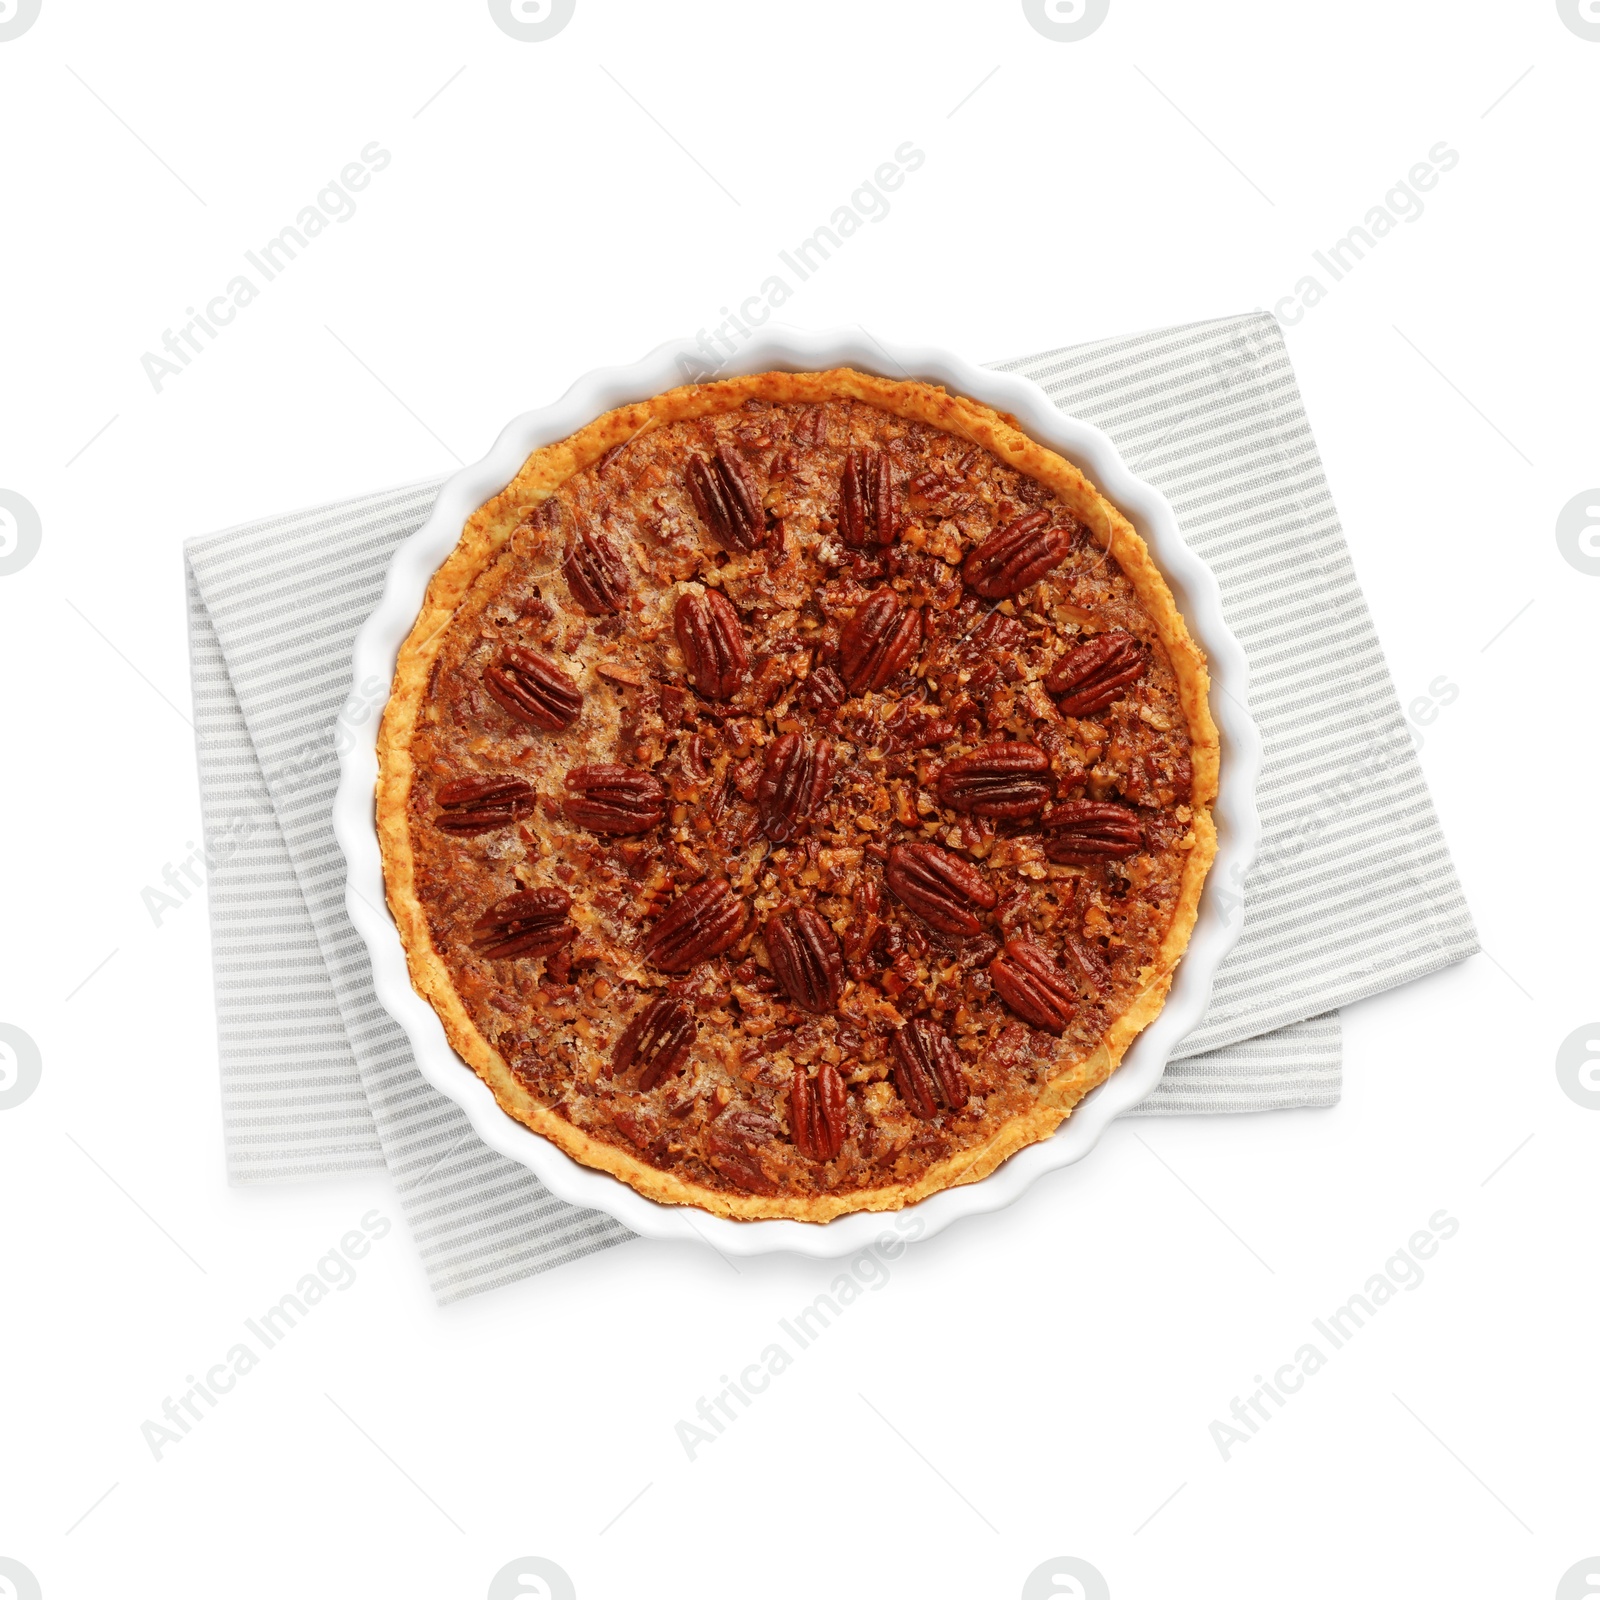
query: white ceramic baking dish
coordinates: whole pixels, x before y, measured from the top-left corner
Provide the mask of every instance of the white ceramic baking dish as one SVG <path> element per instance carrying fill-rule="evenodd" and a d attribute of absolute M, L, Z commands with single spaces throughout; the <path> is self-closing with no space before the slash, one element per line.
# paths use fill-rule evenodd
<path fill-rule="evenodd" d="M 1061 413 L 1034 382 L 983 368 L 936 348 L 885 346 L 862 331 L 814 332 L 768 326 L 715 374 L 726 377 L 769 370 L 822 370 L 840 366 L 939 384 L 1007 413 L 1032 437 L 1076 463 L 1137 527 L 1171 586 L 1188 626 L 1208 658 L 1213 684 L 1211 708 L 1222 739 L 1220 792 L 1214 813 L 1220 841 L 1193 935 L 1162 1013 L 1137 1039 L 1110 1080 L 1085 1098 L 1051 1138 L 1021 1150 L 981 1182 L 942 1191 L 910 1209 L 927 1237 L 968 1216 L 1012 1204 L 1041 1174 L 1084 1158 L 1112 1119 L 1153 1091 L 1174 1048 L 1202 1018 L 1220 962 L 1239 934 L 1238 893 L 1256 853 L 1260 828 L 1253 798 L 1260 764 L 1260 738 L 1249 713 L 1246 656 L 1224 622 L 1219 588 L 1211 572 L 1185 544 L 1166 498 L 1131 473 L 1104 432 Z M 606 1212 L 643 1236 L 699 1239 L 732 1256 L 785 1250 L 836 1258 L 864 1248 L 890 1229 L 890 1216 L 856 1212 L 822 1225 L 785 1220 L 735 1221 L 652 1201 L 607 1174 L 581 1165 L 501 1111 L 488 1088 L 455 1055 L 431 1006 L 412 989 L 398 931 L 385 911 L 381 860 L 374 820 L 376 746 L 361 740 L 343 751 L 333 824 L 348 863 L 347 906 L 369 948 L 376 993 L 410 1038 L 418 1068 L 429 1082 L 461 1107 L 485 1144 L 531 1169 L 553 1193 L 574 1204 Z M 673 388 L 704 363 L 696 346 L 684 340 L 662 345 L 634 365 L 590 372 L 554 403 L 512 420 L 484 458 L 445 483 L 428 522 L 396 550 L 380 604 L 356 637 L 352 681 L 391 680 L 400 646 L 412 627 L 432 575 L 454 546 L 468 516 L 512 479 L 532 449 L 562 439 L 605 411 Z"/>

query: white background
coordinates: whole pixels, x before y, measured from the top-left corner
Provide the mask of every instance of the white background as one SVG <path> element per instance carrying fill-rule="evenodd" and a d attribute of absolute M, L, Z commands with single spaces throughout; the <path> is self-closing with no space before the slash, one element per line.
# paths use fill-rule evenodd
<path fill-rule="evenodd" d="M 586 1 L 551 41 L 515 43 L 477 0 L 447 5 L 45 3 L 37 24 L 0 48 L 0 483 L 39 509 L 41 552 L 0 584 L 0 665 L 6 688 L 1 1018 L 38 1042 L 43 1082 L 0 1126 L 0 1554 L 28 1567 L 46 1596 L 483 1596 L 504 1564 L 529 1553 L 560 1563 L 580 1595 L 1014 1595 L 1047 1557 L 1091 1561 L 1118 1600 L 1158 1596 L 1551 1595 L 1570 1566 L 1597 1553 L 1595 1172 L 1600 1115 L 1561 1092 L 1556 1048 L 1600 1012 L 1595 983 L 1594 650 L 1600 580 L 1561 559 L 1558 511 L 1599 478 L 1594 192 L 1600 48 L 1563 24 L 1556 5 L 1125 1 L 1082 43 L 1043 38 L 1019 5 Z M 693 1463 L 673 1430 L 834 1276 L 831 1266 L 637 1242 L 441 1312 L 384 1178 L 242 1191 L 224 1183 L 206 913 L 198 895 L 156 928 L 139 897 L 198 837 L 179 545 L 235 521 L 444 472 L 586 370 L 715 323 L 907 139 L 927 161 L 782 313 L 993 360 L 1114 333 L 1272 306 L 1441 139 L 1462 157 L 1406 223 L 1287 331 L 1293 362 L 1403 702 L 1443 675 L 1460 693 L 1425 729 L 1422 757 L 1488 955 L 1346 1012 L 1346 1097 L 1332 1111 L 1117 1124 L 1087 1162 L 1043 1180 L 1020 1205 L 917 1246 Z M 374 1206 L 396 1224 L 337 1293 L 158 1463 L 139 1430 Z M 310 249 L 158 395 L 139 361 L 374 139 L 394 160 Z M 1225 1462 L 1207 1430 L 1442 1207 L 1460 1232 L 1269 1425 Z"/>

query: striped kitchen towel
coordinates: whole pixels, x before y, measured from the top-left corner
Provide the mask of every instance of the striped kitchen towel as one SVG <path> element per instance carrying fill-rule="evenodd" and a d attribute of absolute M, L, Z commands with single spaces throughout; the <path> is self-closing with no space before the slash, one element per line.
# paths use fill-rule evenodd
<path fill-rule="evenodd" d="M 1335 516 L 1276 323 L 1259 314 L 1102 342 L 1005 364 L 1041 383 L 1063 409 L 1105 428 L 1135 471 L 1168 494 L 1187 538 L 1218 574 L 1229 621 L 1252 661 L 1252 703 L 1267 755 L 1258 798 L 1265 830 L 1260 860 L 1245 884 L 1223 886 L 1244 926 L 1201 1027 L 1184 1043 L 1142 1115 L 1328 1106 L 1340 1092 L 1339 1006 L 1472 954 L 1476 939 Z M 416 1072 L 404 1035 L 375 999 L 365 947 L 344 913 L 344 864 L 329 820 L 341 741 L 371 737 L 388 685 L 350 682 L 351 642 L 379 597 L 393 549 L 427 519 L 439 481 L 237 527 L 186 546 L 198 759 L 207 848 L 224 1117 L 230 1178 L 250 1184 L 386 1166 L 393 1177 L 440 1303 L 515 1280 L 631 1237 L 617 1222 L 555 1200 L 526 1169 L 482 1146 L 461 1111 Z"/>

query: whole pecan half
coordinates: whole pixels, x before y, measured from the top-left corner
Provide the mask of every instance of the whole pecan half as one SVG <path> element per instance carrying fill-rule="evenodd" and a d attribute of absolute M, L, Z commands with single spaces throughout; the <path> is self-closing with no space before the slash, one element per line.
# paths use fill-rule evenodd
<path fill-rule="evenodd" d="M 853 896 L 853 917 L 846 936 L 845 955 L 851 961 L 860 960 L 873 945 L 882 927 L 880 916 L 882 908 L 881 890 L 878 881 L 864 873 L 858 878 Z"/>
<path fill-rule="evenodd" d="M 838 1156 L 845 1136 L 848 1111 L 848 1094 L 841 1076 L 833 1064 L 823 1061 L 814 1078 L 809 1077 L 803 1065 L 796 1065 L 790 1084 L 790 1124 L 794 1141 L 801 1154 L 815 1161 L 830 1161 Z"/>
<path fill-rule="evenodd" d="M 880 449 L 852 450 L 847 456 L 841 483 L 840 532 L 846 543 L 858 547 L 870 545 L 884 546 L 893 542 L 898 524 L 898 506 L 889 456 Z"/>
<path fill-rule="evenodd" d="M 1042 947 L 1025 935 L 1008 940 L 1002 953 L 988 967 L 994 989 L 1008 1006 L 1026 1021 L 1044 1031 L 1060 1034 L 1075 1015 L 1077 992 L 1069 976 L 1056 965 Z"/>
<path fill-rule="evenodd" d="M 1036 509 L 987 537 L 963 562 L 962 574 L 967 586 L 984 598 L 995 600 L 1011 597 L 1059 565 L 1070 554 L 1074 536 L 1071 527 L 1049 527 L 1050 512 Z"/>
<path fill-rule="evenodd" d="M 577 929 L 569 919 L 570 897 L 562 890 L 552 887 L 518 891 L 494 903 L 473 925 L 471 942 L 476 951 L 495 960 L 550 955 L 575 939 Z"/>
<path fill-rule="evenodd" d="M 628 570 L 616 550 L 604 534 L 585 526 L 567 544 L 563 562 L 563 574 L 573 597 L 583 611 L 592 616 L 615 614 L 620 610 L 629 590 Z"/>
<path fill-rule="evenodd" d="M 819 721 L 829 722 L 848 697 L 848 692 L 835 671 L 826 664 L 814 667 L 806 680 L 802 697 Z"/>
<path fill-rule="evenodd" d="M 756 794 L 764 836 L 776 844 L 790 840 L 827 795 L 834 768 L 834 745 L 823 737 L 810 742 L 797 732 L 778 737 L 768 748 Z"/>
<path fill-rule="evenodd" d="M 1120 696 L 1121 692 L 1144 674 L 1148 660 L 1132 636 L 1119 630 L 1094 636 L 1062 658 L 1043 682 L 1048 692 L 1059 697 L 1057 707 L 1064 715 L 1085 716 L 1104 709 Z"/>
<path fill-rule="evenodd" d="M 915 1117 L 927 1121 L 936 1115 L 940 1105 L 954 1111 L 966 1104 L 969 1093 L 956 1048 L 945 1030 L 930 1018 L 918 1016 L 890 1036 L 894 1079 L 901 1098 Z"/>
<path fill-rule="evenodd" d="M 722 1177 L 739 1188 L 758 1194 L 774 1195 L 779 1187 L 768 1170 L 762 1154 L 773 1142 L 779 1131 L 778 1124 L 770 1117 L 753 1107 L 735 1103 L 709 1125 L 704 1136 L 704 1147 L 708 1163 Z"/>
<path fill-rule="evenodd" d="M 854 695 L 881 689 L 914 660 L 924 635 L 921 610 L 905 608 L 897 592 L 886 587 L 874 591 L 842 629 L 840 640 L 840 670 L 845 683 Z"/>
<path fill-rule="evenodd" d="M 940 932 L 971 936 L 981 931 L 977 913 L 994 909 L 998 896 L 978 868 L 951 852 L 930 843 L 897 844 L 890 849 L 884 873 L 885 884 L 903 904 Z"/>
<path fill-rule="evenodd" d="M 819 1015 L 838 1009 L 844 978 L 839 942 L 828 922 L 814 910 L 803 908 L 768 919 L 764 931 L 773 970 L 784 992 L 799 1008 Z"/>
<path fill-rule="evenodd" d="M 578 718 L 584 701 L 581 691 L 551 657 L 516 645 L 505 647 L 497 663 L 484 670 L 484 686 L 493 699 L 515 718 L 549 732 L 562 732 Z"/>
<path fill-rule="evenodd" d="M 633 834 L 647 831 L 662 822 L 666 815 L 666 794 L 663 784 L 653 773 L 617 764 L 603 763 L 572 768 L 565 776 L 566 795 L 562 808 L 565 819 L 576 827 L 603 834 Z"/>
<path fill-rule="evenodd" d="M 688 464 L 687 481 L 696 510 L 716 540 L 730 550 L 747 553 L 760 547 L 766 536 L 765 519 L 759 496 L 742 463 L 720 448 L 710 461 L 698 456 L 692 457 Z"/>
<path fill-rule="evenodd" d="M 937 774 L 936 787 L 940 803 L 953 809 L 977 815 L 1006 820 L 1019 820 L 1035 815 L 1054 794 L 1049 757 L 1039 746 L 1017 742 L 998 742 L 947 764 Z"/>
<path fill-rule="evenodd" d="M 1106 859 L 1121 859 L 1133 855 L 1142 847 L 1142 835 L 1136 814 L 1125 807 L 1106 802 L 1075 800 L 1052 805 L 1039 820 L 1046 833 L 1045 853 L 1052 862 L 1088 865 Z"/>
<path fill-rule="evenodd" d="M 1113 974 L 1098 945 L 1091 941 L 1084 941 L 1068 933 L 1063 942 L 1063 951 L 1069 962 L 1083 979 L 1097 994 L 1104 995 L 1111 985 Z"/>
<path fill-rule="evenodd" d="M 533 812 L 537 797 L 532 785 L 519 778 L 469 777 L 443 783 L 435 793 L 441 810 L 434 820 L 435 827 L 448 834 L 466 836 L 486 832 L 523 819 Z"/>
<path fill-rule="evenodd" d="M 699 692 L 712 700 L 727 699 L 735 692 L 749 665 L 744 631 L 733 605 L 716 590 L 686 590 L 679 596 L 674 609 L 675 632 L 689 678 Z"/>
<path fill-rule="evenodd" d="M 684 999 L 662 995 L 652 1000 L 632 1019 L 619 1038 L 613 1051 L 607 1076 L 622 1076 L 635 1072 L 635 1088 L 646 1092 L 682 1065 L 697 1037 L 698 1024 L 693 1005 Z"/>
<path fill-rule="evenodd" d="M 724 878 L 709 878 L 679 894 L 646 935 L 642 949 L 646 959 L 661 971 L 672 973 L 688 971 L 698 963 L 718 955 L 734 943 L 743 931 L 746 919 L 746 905 Z"/>

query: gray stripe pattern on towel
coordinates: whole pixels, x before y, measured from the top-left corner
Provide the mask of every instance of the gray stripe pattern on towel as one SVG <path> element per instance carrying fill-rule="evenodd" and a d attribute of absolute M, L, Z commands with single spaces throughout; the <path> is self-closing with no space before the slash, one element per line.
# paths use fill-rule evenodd
<path fill-rule="evenodd" d="M 200 772 L 226 1150 L 229 1178 L 236 1183 L 274 1182 L 384 1166 L 383 1154 L 334 992 L 221 649 L 190 568 L 187 577 L 197 756 Z"/>

